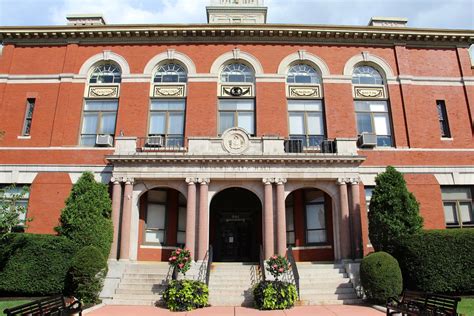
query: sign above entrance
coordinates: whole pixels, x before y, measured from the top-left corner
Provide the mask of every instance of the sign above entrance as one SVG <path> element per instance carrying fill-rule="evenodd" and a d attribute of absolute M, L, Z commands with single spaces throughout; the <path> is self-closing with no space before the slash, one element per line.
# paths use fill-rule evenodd
<path fill-rule="evenodd" d="M 248 134 L 244 130 L 240 128 L 235 127 L 227 130 L 223 133 L 222 137 L 223 143 L 222 143 L 224 150 L 231 154 L 241 154 L 248 150 L 250 143 L 250 139 Z"/>

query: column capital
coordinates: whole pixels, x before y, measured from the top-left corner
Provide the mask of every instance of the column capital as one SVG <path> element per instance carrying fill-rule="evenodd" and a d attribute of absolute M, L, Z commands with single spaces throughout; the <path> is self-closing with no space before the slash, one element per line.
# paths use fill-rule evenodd
<path fill-rule="evenodd" d="M 198 178 L 197 181 L 199 183 L 202 185 L 205 184 L 203 185 L 208 185 L 210 183 L 210 179 L 208 178 Z"/>
<path fill-rule="evenodd" d="M 287 179 L 285 178 L 275 178 L 275 183 L 278 185 L 282 185 L 286 183 L 287 181 Z"/>
<path fill-rule="evenodd" d="M 121 184 L 119 183 L 123 182 L 123 178 L 121 177 L 113 177 L 110 179 L 110 183 L 111 182 L 115 184 Z"/>
<path fill-rule="evenodd" d="M 188 185 L 195 184 L 198 180 L 199 179 L 193 178 L 186 178 L 185 181 Z"/>
<path fill-rule="evenodd" d="M 271 184 L 275 182 L 275 178 L 263 178 L 262 181 L 265 185 Z"/>
<path fill-rule="evenodd" d="M 346 185 L 349 181 L 350 183 L 350 179 L 348 178 L 338 178 L 337 180 L 337 184 L 340 185 Z"/>
<path fill-rule="evenodd" d="M 134 178 L 125 178 L 122 180 L 126 183 L 124 184 L 133 184 L 135 180 Z"/>
<path fill-rule="evenodd" d="M 358 185 L 360 182 L 360 178 L 350 178 L 349 181 L 351 185 Z"/>

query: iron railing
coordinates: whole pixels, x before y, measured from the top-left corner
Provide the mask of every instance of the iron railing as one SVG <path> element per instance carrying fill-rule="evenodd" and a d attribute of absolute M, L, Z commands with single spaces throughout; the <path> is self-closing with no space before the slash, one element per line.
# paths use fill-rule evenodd
<path fill-rule="evenodd" d="M 292 279 L 293 279 L 297 290 L 298 296 L 299 298 L 300 296 L 300 279 L 298 270 L 296 262 L 294 258 L 293 251 L 292 247 L 290 245 L 287 250 L 287 257 L 291 266 L 290 269 L 292 275 Z"/>
<path fill-rule="evenodd" d="M 265 260 L 263 251 L 263 247 L 261 244 L 260 246 L 259 261 L 259 265 L 261 273 L 261 277 L 262 281 L 266 281 L 265 264 Z"/>
<path fill-rule="evenodd" d="M 150 135 L 146 137 L 137 137 L 137 151 L 142 152 L 158 152 L 156 151 L 164 152 L 168 151 L 173 152 L 185 151 L 184 142 L 184 138 L 182 135 L 176 136 L 154 135 Z"/>
<path fill-rule="evenodd" d="M 321 136 L 290 136 L 290 139 L 285 140 L 284 144 L 284 148 L 286 153 L 298 153 L 309 152 L 332 153 L 337 153 L 336 142 L 333 140 L 325 139 Z"/>
<path fill-rule="evenodd" d="M 208 250 L 208 254 L 206 272 L 206 284 L 208 287 L 209 283 L 211 267 L 213 260 L 213 249 L 212 245 L 210 245 Z"/>

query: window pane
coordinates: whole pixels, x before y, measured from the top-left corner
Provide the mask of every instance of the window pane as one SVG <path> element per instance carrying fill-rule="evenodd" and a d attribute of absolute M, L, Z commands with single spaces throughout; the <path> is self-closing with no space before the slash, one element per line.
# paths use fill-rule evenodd
<path fill-rule="evenodd" d="M 444 206 L 445 220 L 447 224 L 455 224 L 457 223 L 456 208 L 456 204 L 454 203 L 444 203 Z"/>
<path fill-rule="evenodd" d="M 157 243 L 164 243 L 164 231 L 147 230 L 146 233 L 145 240 L 146 242 Z"/>
<path fill-rule="evenodd" d="M 370 114 L 368 113 L 357 113 L 356 115 L 357 119 L 357 123 L 358 133 L 360 134 L 364 132 L 372 133 L 373 131 L 372 123 Z"/>
<path fill-rule="evenodd" d="M 308 129 L 308 134 L 313 135 L 324 135 L 323 121 L 322 114 L 322 113 L 318 112 L 320 113 L 307 113 Z"/>
<path fill-rule="evenodd" d="M 222 110 L 230 110 L 228 111 L 242 110 L 253 111 L 254 109 L 254 101 L 250 99 L 243 99 L 241 100 L 219 100 L 219 109 Z"/>
<path fill-rule="evenodd" d="M 88 111 L 92 110 L 99 111 L 116 111 L 118 105 L 117 101 L 87 101 L 85 105 L 85 110 Z"/>
<path fill-rule="evenodd" d="M 362 111 L 366 111 L 366 112 L 370 111 L 370 105 L 368 101 L 355 101 L 355 108 L 356 112 Z"/>
<path fill-rule="evenodd" d="M 83 119 L 82 134 L 96 134 L 98 122 L 98 113 L 85 113 Z"/>
<path fill-rule="evenodd" d="M 185 232 L 178 232 L 177 235 L 177 244 L 185 244 L 186 234 Z"/>
<path fill-rule="evenodd" d="M 461 221 L 464 223 L 472 223 L 474 219 L 473 220 L 472 207 L 472 203 L 470 202 L 462 202 L 459 204 L 460 210 Z"/>
<path fill-rule="evenodd" d="M 287 244 L 292 245 L 296 244 L 295 243 L 295 232 L 293 231 L 289 232 L 286 233 L 287 239 Z"/>
<path fill-rule="evenodd" d="M 169 120 L 168 133 L 171 134 L 183 134 L 184 128 L 184 113 L 180 112 L 182 113 L 170 113 L 169 116 Z"/>
<path fill-rule="evenodd" d="M 312 231 L 307 231 L 307 243 L 324 243 L 327 241 L 326 234 L 326 230 L 314 230 Z"/>
<path fill-rule="evenodd" d="M 150 129 L 149 134 L 165 134 L 166 118 L 166 113 L 160 112 L 159 113 L 155 112 L 156 113 L 151 113 L 150 122 Z"/>
<path fill-rule="evenodd" d="M 226 130 L 232 127 L 234 127 L 234 113 L 221 112 L 220 114 L 220 118 L 219 123 L 220 124 L 219 129 L 219 133 L 221 134 Z"/>
<path fill-rule="evenodd" d="M 293 208 L 291 207 L 287 207 L 286 210 L 286 230 L 289 231 L 294 231 L 294 223 Z"/>
<path fill-rule="evenodd" d="M 95 146 L 96 140 L 96 135 L 81 135 L 80 145 L 83 146 Z"/>
<path fill-rule="evenodd" d="M 164 229 L 165 227 L 165 213 L 166 209 L 164 205 L 156 204 L 148 204 L 147 217 L 147 221 L 146 223 L 147 229 Z"/>
<path fill-rule="evenodd" d="M 102 113 L 101 120 L 101 127 L 99 133 L 102 134 L 114 134 L 115 132 L 115 122 L 116 114 L 114 113 Z"/>
<path fill-rule="evenodd" d="M 443 187 L 442 190 L 442 199 L 445 200 L 462 200 L 471 199 L 471 189 L 467 187 Z"/>
<path fill-rule="evenodd" d="M 324 204 L 317 204 L 315 205 L 306 205 L 306 219 L 307 223 L 306 224 L 308 230 L 311 229 L 318 229 L 325 228 L 325 223 Z"/>
<path fill-rule="evenodd" d="M 391 136 L 383 136 L 377 135 L 377 146 L 391 147 L 392 145 L 392 140 Z"/>
<path fill-rule="evenodd" d="M 253 112 L 251 113 L 247 112 L 241 113 L 238 113 L 238 127 L 242 128 L 248 132 L 250 134 L 254 134 L 254 116 Z"/>
<path fill-rule="evenodd" d="M 288 110 L 291 111 L 304 111 L 305 109 L 305 104 L 301 102 L 290 100 L 288 102 Z"/>
<path fill-rule="evenodd" d="M 377 102 L 371 101 L 370 104 L 370 111 L 373 112 L 388 112 L 387 108 L 387 104 L 385 101 L 381 101 Z"/>
<path fill-rule="evenodd" d="M 390 129 L 388 117 L 388 114 L 376 113 L 375 115 L 374 113 L 374 118 L 375 130 L 377 135 L 390 135 Z"/>
<path fill-rule="evenodd" d="M 295 112 L 288 114 L 291 116 L 289 117 L 290 123 L 289 121 L 290 127 L 290 134 L 295 135 L 303 135 L 305 134 L 304 121 L 304 113 L 293 113 Z"/>
<path fill-rule="evenodd" d="M 151 190 L 149 191 L 148 192 L 148 200 L 149 202 L 162 203 L 166 203 L 167 199 L 167 192 L 163 190 Z"/>
<path fill-rule="evenodd" d="M 186 231 L 186 207 L 181 207 L 179 208 L 178 221 L 178 230 L 181 231 Z"/>

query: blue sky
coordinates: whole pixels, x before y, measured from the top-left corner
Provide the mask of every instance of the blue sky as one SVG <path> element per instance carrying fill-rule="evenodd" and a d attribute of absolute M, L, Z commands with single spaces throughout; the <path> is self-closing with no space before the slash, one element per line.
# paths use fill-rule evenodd
<path fill-rule="evenodd" d="M 391 16 L 408 17 L 410 27 L 443 28 L 474 29 L 474 0 L 266 0 L 269 10 L 268 19 L 270 23 L 344 24 L 349 25 L 366 25 L 372 16 Z M 206 23 L 205 6 L 210 0 L 0 0 L 0 25 L 7 26 L 32 25 L 52 25 L 65 24 L 65 15 L 72 13 L 102 13 L 109 24 L 132 23 Z"/>

